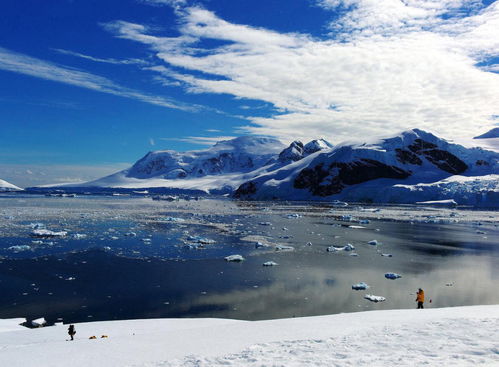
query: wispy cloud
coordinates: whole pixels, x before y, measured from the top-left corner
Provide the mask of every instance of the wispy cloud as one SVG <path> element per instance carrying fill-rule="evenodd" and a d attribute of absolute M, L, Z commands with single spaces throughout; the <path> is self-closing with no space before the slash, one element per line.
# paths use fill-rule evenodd
<path fill-rule="evenodd" d="M 83 54 L 76 52 L 68 50 L 54 48 L 53 50 L 59 53 L 76 57 L 86 59 L 92 61 L 101 63 L 105 63 L 119 65 L 147 65 L 148 63 L 147 61 L 139 59 L 124 59 L 104 58 L 100 58 Z"/>
<path fill-rule="evenodd" d="M 76 86 L 101 92 L 141 101 L 147 103 L 169 108 L 191 111 L 197 110 L 198 107 L 181 103 L 171 99 L 161 96 L 150 95 L 133 89 L 127 88 L 115 83 L 107 78 L 86 72 L 62 66 L 46 61 L 8 50 L 0 47 L 0 70 L 4 70 L 52 81 Z"/>
<path fill-rule="evenodd" d="M 6 180 L 20 187 L 26 187 L 49 184 L 73 182 L 83 182 L 93 180 L 116 172 L 130 167 L 131 163 L 108 163 L 110 164 L 92 165 L 50 165 L 24 164 L 0 164 L 1 178 Z"/>
<path fill-rule="evenodd" d="M 328 37 L 318 39 L 306 34 L 290 33 L 285 34 L 262 28 L 230 23 L 208 10 L 198 7 L 185 7 L 178 11 L 179 21 L 179 37 L 163 37 L 154 35 L 154 30 L 142 25 L 125 22 L 114 22 L 106 27 L 117 36 L 147 45 L 164 64 L 152 70 L 167 78 L 181 82 L 188 92 L 228 94 L 240 98 L 269 102 L 278 112 L 269 117 L 252 117 L 242 131 L 280 137 L 283 141 L 298 137 L 305 139 L 321 136 L 336 141 L 353 136 L 379 134 L 416 126 L 449 136 L 471 136 L 493 125 L 492 116 L 498 114 L 499 79 L 492 66 L 483 68 L 476 65 L 499 55 L 499 1 L 486 7 L 473 0 L 324 0 L 317 3 L 326 9 L 339 10 L 342 15 L 328 26 L 333 30 Z M 222 46 L 202 47 L 204 39 L 224 41 Z"/>
<path fill-rule="evenodd" d="M 237 136 L 214 136 L 210 137 L 192 136 L 186 136 L 188 137 L 178 138 L 161 138 L 161 140 L 170 141 L 176 141 L 183 142 L 200 145 L 209 146 L 213 145 L 220 141 L 233 139 Z"/>

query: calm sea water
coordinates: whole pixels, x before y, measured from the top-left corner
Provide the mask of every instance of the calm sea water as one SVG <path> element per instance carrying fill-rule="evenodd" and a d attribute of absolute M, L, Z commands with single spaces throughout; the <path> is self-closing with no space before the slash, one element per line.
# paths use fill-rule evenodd
<path fill-rule="evenodd" d="M 420 287 L 426 291 L 427 307 L 439 307 L 499 303 L 499 293 L 494 290 L 499 276 L 499 233 L 497 212 L 399 207 L 361 208 L 355 207 L 335 208 L 325 204 L 290 203 L 243 203 L 225 199 L 171 202 L 157 202 L 147 198 L 119 197 L 95 197 L 59 198 L 13 195 L 2 195 L 0 203 L 0 318 L 25 317 L 29 319 L 44 317 L 50 321 L 79 322 L 97 320 L 163 317 L 217 317 L 253 320 L 372 310 L 415 307 L 415 292 Z M 42 239 L 29 236 L 36 227 L 69 232 L 64 238 Z M 326 252 L 328 245 L 343 246 L 348 243 L 354 245 L 357 256 L 351 256 L 352 251 Z M 234 254 L 244 255 L 245 262 L 227 263 L 223 257 Z M 373 303 L 363 298 L 366 293 L 386 297 L 386 302 Z M 351 285 L 363 281 L 371 287 L 364 291 L 352 290 Z M 400 273 L 401 279 L 388 280 L 383 275 L 388 272 Z M 275 245 L 293 246 L 294 251 L 277 251 Z M 268 267 L 261 266 L 266 261 L 274 261 L 280 265 Z M 256 248 L 257 240 L 270 246 Z M 370 240 L 378 240 L 378 246 L 368 245 Z M 367 215 L 370 223 L 357 221 Z M 206 244 L 196 250 L 200 240 Z"/>

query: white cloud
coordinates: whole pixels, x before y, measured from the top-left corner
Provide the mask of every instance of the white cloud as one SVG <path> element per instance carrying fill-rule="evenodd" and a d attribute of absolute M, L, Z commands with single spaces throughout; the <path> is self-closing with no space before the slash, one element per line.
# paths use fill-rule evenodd
<path fill-rule="evenodd" d="M 0 164 L 1 177 L 9 182 L 14 183 L 20 187 L 28 187 L 40 185 L 70 182 L 81 182 L 93 180 L 116 172 L 131 166 L 129 163 L 111 163 L 113 164 L 91 165 L 48 165 L 26 164 Z"/>
<path fill-rule="evenodd" d="M 236 136 L 216 136 L 210 137 L 190 136 L 186 136 L 188 137 L 180 138 L 161 138 L 161 140 L 170 141 L 177 141 L 200 145 L 211 146 L 221 141 L 226 140 L 234 139 Z"/>
<path fill-rule="evenodd" d="M 68 50 L 60 49 L 52 49 L 62 54 L 73 56 L 85 59 L 96 62 L 112 64 L 119 65 L 145 65 L 149 64 L 145 61 L 140 59 L 124 59 L 104 58 L 100 58 L 83 54 L 76 52 Z"/>
<path fill-rule="evenodd" d="M 447 137 L 473 136 L 494 124 L 492 116 L 498 114 L 499 76 L 476 64 L 499 55 L 499 1 L 481 9 L 475 0 L 325 0 L 320 3 L 328 7 L 341 7 L 343 14 L 337 22 L 336 32 L 326 39 L 319 40 L 305 34 L 282 34 L 275 31 L 243 25 L 233 24 L 202 8 L 192 7 L 178 11 L 180 21 L 178 37 L 153 36 L 154 30 L 141 25 L 124 22 L 114 22 L 106 27 L 121 37 L 148 45 L 165 64 L 151 69 L 170 80 L 178 80 L 190 93 L 216 93 L 269 102 L 280 112 L 270 117 L 250 117 L 251 124 L 242 127 L 242 131 L 279 137 L 283 140 L 298 138 L 305 140 L 319 136 L 335 141 L 356 136 L 395 132 L 405 128 L 417 127 L 434 131 Z M 225 41 L 222 46 L 201 48 L 203 39 Z"/>
<path fill-rule="evenodd" d="M 127 88 L 115 83 L 108 79 L 97 75 L 57 65 L 53 63 L 11 51 L 0 47 L 0 70 L 10 71 L 52 81 L 76 86 L 101 92 L 138 100 L 147 103 L 169 108 L 194 111 L 193 110 L 199 109 L 195 106 L 190 106 L 165 97 L 146 94 L 136 90 Z"/>

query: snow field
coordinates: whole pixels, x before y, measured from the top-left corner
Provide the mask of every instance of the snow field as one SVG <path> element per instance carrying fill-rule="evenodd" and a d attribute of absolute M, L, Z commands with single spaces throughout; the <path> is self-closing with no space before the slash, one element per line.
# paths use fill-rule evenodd
<path fill-rule="evenodd" d="M 215 319 L 167 319 L 114 321 L 76 324 L 76 341 L 67 343 L 67 325 L 30 330 L 21 328 L 0 333 L 0 365 L 12 367 L 47 366 L 92 366 L 121 367 L 125 366 L 144 367 L 169 366 L 398 366 L 432 365 L 439 366 L 473 366 L 478 365 L 493 366 L 499 364 L 499 340 L 496 333 L 499 328 L 499 305 L 418 310 L 396 310 L 374 311 L 288 319 L 249 322 L 243 321 Z M 4 323 L 13 324 L 8 320 L 0 320 L 0 331 Z M 90 335 L 96 335 L 98 340 L 87 340 Z M 102 334 L 109 335 L 107 339 L 98 339 Z"/>

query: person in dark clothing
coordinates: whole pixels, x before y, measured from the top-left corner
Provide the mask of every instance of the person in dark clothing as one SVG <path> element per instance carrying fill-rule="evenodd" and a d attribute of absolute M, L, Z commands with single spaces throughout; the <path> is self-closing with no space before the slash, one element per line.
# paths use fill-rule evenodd
<path fill-rule="evenodd" d="M 416 299 L 417 305 L 417 309 L 424 309 L 424 292 L 420 287 L 417 293 L 417 297 Z"/>
<path fill-rule="evenodd" d="M 72 341 L 73 339 L 74 341 L 74 336 L 76 333 L 75 328 L 73 324 L 71 324 L 68 329 L 68 333 L 70 336 Z"/>

